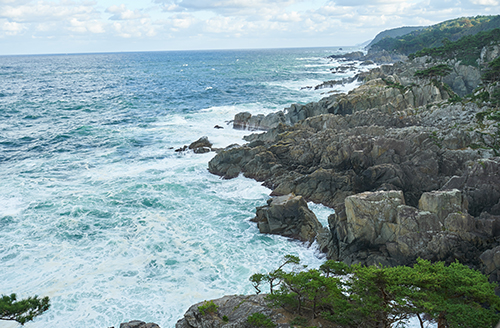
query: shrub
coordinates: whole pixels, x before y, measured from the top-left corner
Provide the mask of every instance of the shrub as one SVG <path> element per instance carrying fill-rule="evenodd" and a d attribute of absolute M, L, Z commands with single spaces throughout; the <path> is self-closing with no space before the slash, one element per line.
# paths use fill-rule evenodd
<path fill-rule="evenodd" d="M 211 300 L 212 301 L 204 301 L 204 304 L 198 307 L 198 309 L 202 315 L 205 315 L 207 313 L 215 313 L 217 310 L 219 306 L 217 305 Z"/>
<path fill-rule="evenodd" d="M 277 325 L 271 321 L 271 319 L 267 316 L 261 313 L 254 313 L 247 318 L 247 322 L 251 325 L 255 327 L 270 328 L 275 328 Z"/>

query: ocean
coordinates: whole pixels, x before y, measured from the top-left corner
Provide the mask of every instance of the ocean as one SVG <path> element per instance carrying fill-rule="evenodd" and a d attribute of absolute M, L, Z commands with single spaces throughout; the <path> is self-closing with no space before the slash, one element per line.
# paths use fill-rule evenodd
<path fill-rule="evenodd" d="M 207 163 L 216 153 L 198 154 L 174 151 L 206 135 L 216 148 L 243 142 L 242 137 L 251 132 L 235 130 L 228 123 L 237 112 L 268 113 L 283 109 L 293 103 L 305 103 L 319 100 L 330 90 L 309 88 L 325 81 L 354 75 L 356 70 L 334 75 L 330 69 L 341 65 L 325 56 L 342 53 L 338 47 L 329 48 L 123 53 L 23 56 L 0 56 L 0 295 L 15 293 L 21 298 L 37 295 L 51 297 L 51 308 L 25 327 L 119 327 L 120 323 L 136 319 L 159 324 L 163 328 L 173 327 L 191 304 L 232 294 L 246 294 L 255 292 L 248 279 L 253 273 L 266 272 L 277 267 L 285 254 L 297 255 L 310 267 L 317 267 L 325 260 L 314 245 L 310 246 L 278 236 L 259 234 L 256 224 L 249 221 L 255 215 L 255 207 L 265 205 L 270 191 L 257 182 L 241 176 L 232 180 L 223 180 L 207 171 Z M 309 204 L 324 226 L 333 210 L 320 205 Z M 0 327 L 18 327 L 14 322 L 0 321 Z M 355 85 L 339 87 L 344 92 Z"/>

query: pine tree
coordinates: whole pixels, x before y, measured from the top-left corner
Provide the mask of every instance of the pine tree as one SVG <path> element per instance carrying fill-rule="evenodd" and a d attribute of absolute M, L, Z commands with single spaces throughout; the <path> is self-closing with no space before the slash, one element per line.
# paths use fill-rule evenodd
<path fill-rule="evenodd" d="M 16 293 L 9 296 L 5 295 L 0 296 L 0 320 L 9 320 L 16 321 L 22 325 L 29 321 L 31 321 L 37 316 L 43 313 L 49 309 L 50 305 L 49 301 L 49 297 L 45 297 L 41 299 L 37 296 L 31 297 L 17 301 Z"/>

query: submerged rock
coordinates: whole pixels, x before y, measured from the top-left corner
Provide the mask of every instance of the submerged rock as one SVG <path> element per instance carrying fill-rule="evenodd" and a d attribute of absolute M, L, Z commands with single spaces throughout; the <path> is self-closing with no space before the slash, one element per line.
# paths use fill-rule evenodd
<path fill-rule="evenodd" d="M 196 141 L 192 142 L 189 146 L 185 145 L 175 150 L 175 152 L 183 152 L 189 149 L 193 151 L 194 153 L 199 154 L 206 153 L 212 151 L 216 151 L 216 149 L 212 148 L 213 144 L 208 140 L 208 137 L 204 136 L 202 137 Z"/>

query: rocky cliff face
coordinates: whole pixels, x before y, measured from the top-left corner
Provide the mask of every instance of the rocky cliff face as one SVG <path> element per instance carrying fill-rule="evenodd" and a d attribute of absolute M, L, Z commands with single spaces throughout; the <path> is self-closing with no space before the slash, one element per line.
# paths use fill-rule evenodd
<path fill-rule="evenodd" d="M 481 73 L 478 68 L 461 64 L 455 60 L 444 62 L 451 67 L 452 71 L 437 84 L 430 79 L 420 79 L 413 77 L 417 71 L 426 69 L 438 63 L 430 61 L 430 57 L 421 57 L 410 61 L 398 62 L 392 65 L 383 65 L 368 72 L 360 73 L 351 80 L 364 81 L 362 85 L 346 94 L 333 94 L 317 102 L 309 103 L 304 105 L 294 104 L 282 111 L 265 115 L 252 115 L 247 112 L 237 114 L 233 122 L 233 126 L 238 129 L 259 130 L 267 131 L 282 124 L 291 126 L 308 118 L 328 113 L 344 115 L 375 108 L 387 113 L 392 114 L 398 111 L 415 109 L 447 100 L 455 94 L 462 97 L 473 92 L 481 82 Z M 484 51 L 481 63 L 483 67 L 499 51 L 497 46 Z M 330 81 L 316 87 L 334 87 L 337 81 Z"/>
<path fill-rule="evenodd" d="M 329 258 L 355 263 L 411 264 L 418 256 L 433 260 L 452 261 L 456 259 L 497 276 L 499 265 L 496 261 L 500 209 L 500 158 L 496 157 L 500 133 L 496 121 L 484 119 L 486 113 L 492 110 L 487 103 L 464 102 L 450 103 L 453 92 L 443 84 L 414 78 L 414 72 L 435 65 L 428 63 L 426 58 L 418 58 L 412 61 L 383 66 L 363 74 L 364 84 L 347 94 L 332 95 L 318 102 L 305 105 L 294 105 L 273 116 L 259 117 L 262 122 L 265 118 L 267 132 L 247 136 L 245 145 L 228 147 L 209 162 L 209 171 L 225 178 L 232 178 L 242 172 L 245 176 L 262 182 L 273 190 L 272 196 L 295 195 L 336 209 L 336 214 L 330 218 L 329 232 L 325 234 L 320 228 L 311 228 Z M 478 70 L 455 62 L 448 62 L 454 70 L 443 81 L 447 81 L 456 94 L 468 93 L 477 86 L 480 76 Z M 492 57 L 495 51 L 494 47 L 483 54 L 484 59 Z M 240 122 L 250 122 L 248 115 Z"/>

